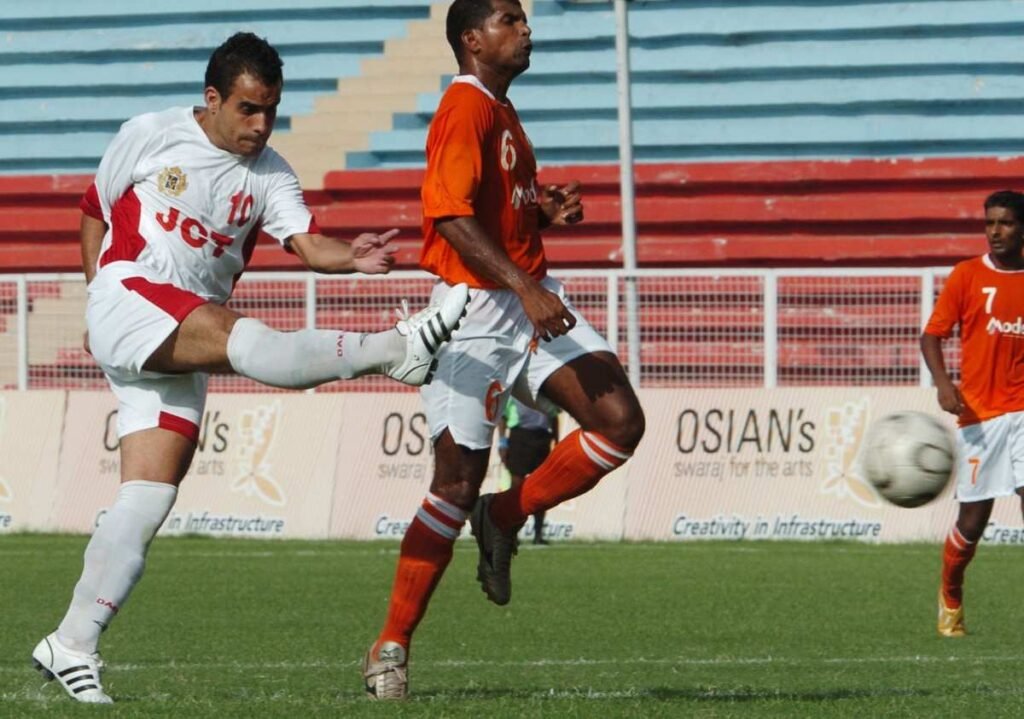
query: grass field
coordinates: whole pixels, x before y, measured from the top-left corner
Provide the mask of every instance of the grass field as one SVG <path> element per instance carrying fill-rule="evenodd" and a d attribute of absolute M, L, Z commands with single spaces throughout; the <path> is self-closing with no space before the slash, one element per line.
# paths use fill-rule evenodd
<path fill-rule="evenodd" d="M 1016 548 L 983 547 L 968 574 L 968 639 L 948 640 L 934 634 L 934 616 L 939 546 L 769 543 L 565 544 L 537 550 L 527 545 L 516 562 L 514 602 L 502 609 L 487 603 L 474 581 L 475 546 L 463 540 L 418 634 L 411 666 L 412 701 L 394 705 L 372 704 L 362 697 L 358 661 L 382 622 L 398 545 L 383 543 L 158 539 L 152 548 L 146 578 L 103 640 L 106 688 L 118 703 L 112 708 L 77 706 L 54 684 L 45 685 L 28 664 L 30 650 L 59 620 L 78 574 L 85 537 L 23 535 L 0 538 L 0 604 L 5 612 L 0 640 L 0 716 L 219 717 L 760 717 L 1021 716 L 1024 711 L 1020 666 L 1024 661 L 1020 595 L 1024 566 Z"/>

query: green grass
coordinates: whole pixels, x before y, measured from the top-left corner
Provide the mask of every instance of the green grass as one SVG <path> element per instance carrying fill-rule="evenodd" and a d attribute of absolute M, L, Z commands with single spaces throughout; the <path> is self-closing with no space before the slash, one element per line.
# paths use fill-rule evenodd
<path fill-rule="evenodd" d="M 514 564 L 515 598 L 505 609 L 488 604 L 474 581 L 475 549 L 463 540 L 415 640 L 411 662 L 412 701 L 394 705 L 372 704 L 362 697 L 358 662 L 383 621 L 398 545 L 383 543 L 160 539 L 152 547 L 145 579 L 103 640 L 106 688 L 118 703 L 108 708 L 77 706 L 54 684 L 44 686 L 27 661 L 32 646 L 59 622 L 78 574 L 85 537 L 23 535 L 0 538 L 0 716 L 223 717 L 760 717 L 1021 716 L 1024 702 L 1019 665 L 1024 663 L 1020 592 L 1024 571 L 1018 549 L 985 546 L 968 572 L 968 639 L 948 641 L 934 634 L 934 606 L 940 551 L 937 545 L 877 546 L 785 543 L 563 544 L 536 551 L 527 545 Z"/>

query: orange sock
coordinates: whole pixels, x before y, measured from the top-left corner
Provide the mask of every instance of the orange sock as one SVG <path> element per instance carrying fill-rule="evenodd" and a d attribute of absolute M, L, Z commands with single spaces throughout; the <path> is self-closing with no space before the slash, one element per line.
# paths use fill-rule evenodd
<path fill-rule="evenodd" d="M 973 557 L 978 546 L 978 542 L 968 542 L 955 525 L 947 536 L 944 546 L 942 576 L 942 589 L 943 597 L 947 607 L 954 608 L 961 606 L 962 600 L 962 592 L 965 569 Z"/>
<path fill-rule="evenodd" d="M 378 644 L 385 641 L 394 641 L 408 649 L 412 634 L 425 614 L 431 596 L 452 557 L 454 544 L 467 517 L 463 510 L 433 494 L 428 494 L 406 532 L 401 545 L 399 559 L 391 595 L 386 623 L 378 639 Z"/>
<path fill-rule="evenodd" d="M 578 429 L 567 436 L 555 446 L 548 458 L 517 487 L 498 494 L 491 503 L 491 517 L 501 530 L 508 531 L 520 527 L 530 515 L 547 510 L 569 499 L 581 495 L 596 485 L 601 478 L 630 458 L 631 452 L 616 445 L 596 432 L 585 432 Z"/>

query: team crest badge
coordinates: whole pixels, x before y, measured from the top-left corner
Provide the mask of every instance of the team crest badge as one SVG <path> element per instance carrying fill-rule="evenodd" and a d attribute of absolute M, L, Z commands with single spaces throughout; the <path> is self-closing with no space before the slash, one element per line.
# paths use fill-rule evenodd
<path fill-rule="evenodd" d="M 178 166 L 165 168 L 161 171 L 157 179 L 158 190 L 162 193 L 175 197 L 180 196 L 187 188 L 187 176 Z"/>

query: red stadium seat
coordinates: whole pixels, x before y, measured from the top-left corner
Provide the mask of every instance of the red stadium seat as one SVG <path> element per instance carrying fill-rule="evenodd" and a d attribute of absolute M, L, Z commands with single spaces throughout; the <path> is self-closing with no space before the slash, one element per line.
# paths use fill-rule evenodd
<path fill-rule="evenodd" d="M 1015 184 L 1024 173 L 1024 158 L 1003 159 L 992 157 L 829 161 L 642 164 L 636 167 L 638 260 L 642 266 L 778 266 L 859 265 L 876 266 L 948 264 L 984 250 L 981 203 L 988 192 Z M 77 243 L 78 201 L 91 180 L 86 176 L 0 177 L 0 267 L 8 271 L 78 271 L 80 261 Z M 306 194 L 324 232 L 350 238 L 361 231 L 398 227 L 399 267 L 415 267 L 420 245 L 419 185 L 423 171 L 413 170 L 352 170 L 327 173 L 323 189 Z M 576 178 L 584 183 L 586 222 L 546 233 L 546 246 L 553 266 L 620 267 L 622 255 L 617 165 L 548 167 L 539 174 L 542 182 L 560 184 Z M 273 239 L 262 236 L 251 266 L 262 269 L 298 269 L 298 260 L 274 247 Z"/>

